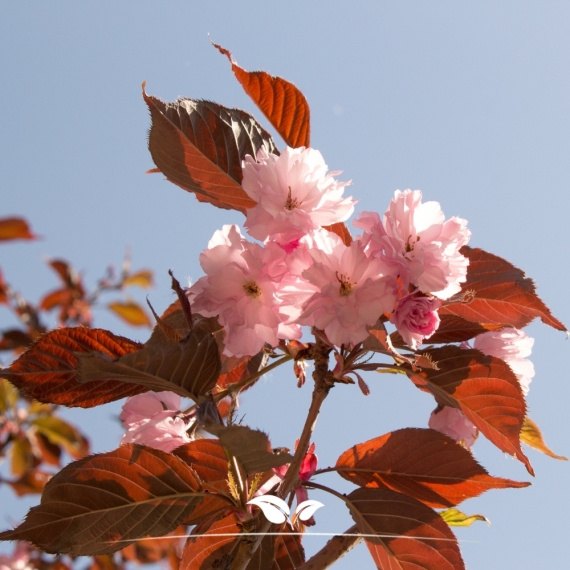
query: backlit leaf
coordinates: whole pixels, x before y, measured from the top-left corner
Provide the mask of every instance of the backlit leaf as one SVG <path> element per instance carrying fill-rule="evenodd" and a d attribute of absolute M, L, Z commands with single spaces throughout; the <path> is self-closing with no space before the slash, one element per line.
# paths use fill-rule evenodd
<path fill-rule="evenodd" d="M 508 325 L 521 329 L 538 316 L 546 324 L 558 330 L 565 331 L 566 327 L 552 315 L 550 311 L 537 294 L 534 282 L 519 269 L 503 259 L 480 249 L 464 246 L 460 252 L 469 259 L 467 280 L 462 286 L 462 293 L 473 292 L 475 297 L 469 302 L 455 302 L 443 305 L 439 311 L 439 315 L 455 315 L 471 322 Z"/>
<path fill-rule="evenodd" d="M 322 228 L 334 233 L 341 238 L 343 242 L 346 246 L 350 246 L 352 241 L 352 237 L 348 228 L 343 222 L 339 222 L 328 226 L 324 226 Z"/>
<path fill-rule="evenodd" d="M 143 288 L 149 288 L 153 286 L 153 272 L 150 270 L 141 270 L 127 276 L 123 281 L 123 286 L 137 286 Z"/>
<path fill-rule="evenodd" d="M 8 481 L 4 481 L 10 486 L 17 496 L 21 496 L 41 493 L 43 489 L 52 476 L 51 474 L 37 469 L 27 469 L 19 479 Z"/>
<path fill-rule="evenodd" d="M 341 476 L 359 486 L 374 488 L 386 488 L 406 494 L 432 507 L 451 507 L 491 489 L 525 487 L 530 484 L 491 476 L 474 458 L 470 452 L 445 435 L 430 429 L 408 428 L 395 431 L 354 446 L 343 453 L 337 461 L 336 468 Z"/>
<path fill-rule="evenodd" d="M 73 457 L 77 459 L 83 457 L 89 453 L 89 446 L 86 440 L 77 429 L 55 415 L 45 415 L 34 418 L 30 421 L 30 425 L 47 438 L 51 443 L 62 447 Z"/>
<path fill-rule="evenodd" d="M 24 522 L 14 530 L 0 533 L 0 540 L 27 540 L 49 553 L 67 553 L 75 556 L 111 553 L 124 547 L 131 540 L 146 536 L 162 536 L 174 530 L 192 511 L 201 499 L 200 486 L 191 468 L 174 455 L 156 449 L 130 444 L 108 453 L 88 457 L 69 465 L 52 478 L 46 486 L 40 504 L 30 510 Z"/>
<path fill-rule="evenodd" d="M 568 460 L 568 458 L 554 453 L 553 451 L 549 449 L 545 443 L 541 432 L 538 426 L 534 421 L 527 417 L 526 416 L 520 433 L 520 441 L 537 450 L 555 459 L 562 460 Z"/>
<path fill-rule="evenodd" d="M 38 462 L 33 453 L 31 444 L 28 438 L 24 435 L 18 437 L 14 440 L 9 448 L 10 464 L 10 470 L 12 474 L 18 477 L 23 475 L 27 470 L 36 466 Z"/>
<path fill-rule="evenodd" d="M 186 338 L 179 342 L 174 342 L 164 338 L 163 343 L 145 347 L 140 350 L 113 361 L 94 354 L 80 355 L 80 372 L 79 377 L 81 382 L 106 381 L 120 381 L 142 386 L 156 391 L 169 390 L 196 400 L 213 389 L 219 376 L 221 365 L 216 341 L 210 333 L 196 327 Z"/>
<path fill-rule="evenodd" d="M 151 327 L 152 325 L 150 318 L 141 306 L 136 302 L 132 300 L 127 301 L 116 301 L 108 304 L 108 309 L 110 310 L 128 324 L 132 326 L 140 326 Z"/>
<path fill-rule="evenodd" d="M 208 429 L 218 436 L 223 447 L 227 449 L 232 456 L 236 457 L 247 474 L 254 473 L 260 473 L 268 470 L 292 462 L 292 456 L 287 453 L 272 453 L 268 436 L 261 431 L 252 429 L 246 426 L 234 425 L 229 427 L 215 426 L 208 426 Z"/>
<path fill-rule="evenodd" d="M 140 349 L 140 344 L 102 329 L 92 329 L 77 327 L 57 329 L 46 334 L 26 351 L 7 370 L 0 370 L 0 376 L 9 380 L 17 387 L 33 398 L 41 402 L 88 408 L 138 394 L 147 390 L 141 386 L 109 381 L 101 382 L 79 383 L 77 377 L 79 359 L 77 355 L 95 352 L 112 360 Z"/>
<path fill-rule="evenodd" d="M 0 414 L 5 414 L 9 410 L 15 407 L 18 400 L 18 393 L 16 389 L 6 380 L 0 378 Z"/>
<path fill-rule="evenodd" d="M 526 412 L 526 406 L 518 380 L 508 365 L 501 359 L 484 355 L 477 350 L 466 350 L 451 345 L 441 348 L 424 351 L 437 364 L 438 369 L 425 369 L 421 372 L 407 372 L 410 378 L 418 388 L 432 393 L 439 404 L 460 409 L 465 415 L 493 444 L 506 453 L 515 456 L 524 463 L 530 474 L 534 474 L 528 458 L 523 453 L 520 445 L 519 436 Z"/>
<path fill-rule="evenodd" d="M 265 71 L 248 72 L 237 65 L 229 51 L 214 43 L 213 45 L 223 54 L 227 56 L 231 64 L 234 74 L 246 92 L 270 122 L 289 147 L 310 147 L 310 110 L 306 98 L 295 85 L 279 77 L 272 76 Z"/>
<path fill-rule="evenodd" d="M 364 534 L 375 534 L 379 537 L 365 537 L 366 544 L 377 567 L 386 570 L 464 570 L 464 565 L 455 536 L 439 514 L 413 498 L 390 490 L 361 488 L 354 491 L 347 496 L 349 509 L 359 531 Z"/>
<path fill-rule="evenodd" d="M 27 222 L 23 218 L 12 217 L 8 218 L 4 218 L 0 219 L 0 241 L 5 241 L 21 239 L 28 240 L 33 240 L 38 238 L 31 231 Z"/>
<path fill-rule="evenodd" d="M 256 156 L 259 149 L 263 146 L 270 152 L 277 152 L 271 137 L 255 120 L 252 116 L 240 110 L 227 108 L 211 102 L 187 99 L 180 99 L 173 103 L 165 103 L 155 97 L 146 95 L 143 84 L 143 97 L 149 108 L 152 122 L 149 134 L 149 150 L 154 162 L 168 180 L 188 191 L 194 192 L 199 199 L 224 209 L 235 209 L 244 212 L 256 204 L 241 187 L 242 175 L 241 163 L 246 154 Z"/>
<path fill-rule="evenodd" d="M 474 522 L 479 521 L 487 522 L 488 526 L 490 523 L 488 519 L 482 515 L 477 514 L 473 515 L 467 515 L 455 508 L 450 508 L 446 510 L 439 513 L 448 525 L 451 526 L 466 527 L 471 526 Z"/>

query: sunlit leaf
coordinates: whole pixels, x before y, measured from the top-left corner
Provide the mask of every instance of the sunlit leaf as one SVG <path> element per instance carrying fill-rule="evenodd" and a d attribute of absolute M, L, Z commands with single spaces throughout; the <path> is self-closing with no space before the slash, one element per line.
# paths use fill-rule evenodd
<path fill-rule="evenodd" d="M 77 429 L 55 415 L 46 415 L 32 419 L 30 423 L 36 430 L 47 438 L 52 444 L 59 445 L 65 449 L 71 456 L 77 459 L 83 457 L 89 453 L 89 446 L 87 441 Z"/>
<path fill-rule="evenodd" d="M 26 436 L 20 436 L 13 440 L 13 441 L 9 448 L 10 464 L 10 470 L 12 474 L 18 477 L 22 476 L 27 470 L 33 468 L 38 463 L 33 453 L 31 444 L 29 440 Z"/>
<path fill-rule="evenodd" d="M 132 326 L 140 326 L 151 327 L 152 325 L 150 318 L 141 306 L 136 302 L 132 300 L 127 301 L 116 301 L 108 304 L 108 309 L 110 310 L 128 324 Z"/>
<path fill-rule="evenodd" d="M 490 476 L 484 468 L 476 461 L 471 453 L 448 437 L 431 429 L 408 428 L 395 431 L 354 446 L 343 453 L 337 461 L 336 468 L 341 476 L 357 485 L 373 488 L 386 488 L 406 494 L 432 507 L 451 507 L 491 489 L 527 487 L 529 483 L 516 481 Z"/>
<path fill-rule="evenodd" d="M 146 346 L 138 351 L 112 361 L 94 354 L 80 355 L 80 382 L 91 382 L 120 381 L 142 386 L 156 391 L 170 390 L 195 400 L 210 392 L 215 386 L 221 367 L 217 343 L 211 334 L 196 327 L 186 338 L 179 342 L 170 341 L 164 337 L 163 342 Z"/>
<path fill-rule="evenodd" d="M 116 382 L 107 382 L 79 383 L 77 379 L 78 355 L 96 352 L 112 360 L 140 349 L 140 344 L 102 329 L 91 329 L 78 327 L 57 329 L 45 335 L 24 353 L 7 370 L 0 370 L 0 376 L 8 379 L 16 386 L 40 402 L 59 404 L 70 406 L 91 407 L 138 394 L 145 391 L 143 387 Z"/>
<path fill-rule="evenodd" d="M 13 386 L 6 380 L 0 378 L 0 414 L 5 414 L 7 410 L 14 408 L 18 400 L 18 393 L 14 386 Z"/>
<path fill-rule="evenodd" d="M 214 43 L 213 45 L 223 54 L 227 56 L 230 61 L 234 74 L 246 92 L 274 127 L 289 147 L 310 147 L 310 109 L 305 97 L 295 85 L 279 77 L 272 76 L 263 71 L 249 72 L 237 65 L 229 51 Z"/>
<path fill-rule="evenodd" d="M 32 232 L 27 222 L 23 218 L 12 217 L 8 218 L 0 218 L 0 241 L 5 241 L 21 239 L 28 240 L 33 240 L 38 238 Z"/>
<path fill-rule="evenodd" d="M 323 226 L 323 228 L 338 235 L 346 246 L 350 246 L 352 241 L 352 237 L 348 228 L 343 222 L 339 222 L 328 226 Z"/>
<path fill-rule="evenodd" d="M 77 556 L 111 553 L 125 546 L 127 541 L 146 536 L 162 536 L 174 530 L 192 511 L 201 499 L 200 486 L 192 469 L 176 456 L 159 450 L 131 444 L 123 446 L 111 452 L 85 458 L 69 465 L 52 478 L 45 488 L 40 505 L 32 508 L 23 523 L 13 530 L 0 533 L 0 540 L 27 540 L 49 553 L 65 553 Z"/>
<path fill-rule="evenodd" d="M 143 288 L 149 288 L 153 286 L 153 272 L 150 270 L 141 270 L 127 276 L 123 281 L 123 286 L 137 286 Z"/>
<path fill-rule="evenodd" d="M 508 325 L 518 328 L 522 328 L 538 317 L 546 324 L 558 330 L 565 331 L 566 327 L 552 315 L 550 311 L 537 294 L 534 282 L 519 269 L 503 259 L 480 249 L 465 246 L 460 250 L 469 260 L 467 280 L 462 286 L 462 293 L 474 293 L 474 298 L 468 302 L 455 302 L 443 305 L 439 311 L 439 315 L 455 315 L 471 322 Z"/>
<path fill-rule="evenodd" d="M 199 199 L 221 208 L 238 210 L 244 212 L 256 204 L 241 187 L 242 175 L 241 163 L 246 154 L 256 156 L 259 149 L 263 146 L 270 152 L 277 152 L 271 137 L 255 120 L 252 116 L 240 110 L 227 108 L 211 102 L 187 99 L 180 99 L 173 103 L 165 103 L 155 97 L 146 95 L 143 84 L 143 97 L 149 108 L 152 122 L 149 134 L 149 150 L 154 162 L 168 180 L 188 191 L 194 192 Z"/>
<path fill-rule="evenodd" d="M 355 490 L 347 496 L 349 509 L 359 531 L 364 534 L 375 534 L 379 536 L 365 538 L 366 544 L 378 568 L 400 570 L 464 570 L 464 565 L 455 536 L 439 514 L 418 501 L 406 495 L 385 489 L 368 489 L 364 488 Z"/>
<path fill-rule="evenodd" d="M 37 469 L 29 469 L 24 472 L 20 478 L 12 481 L 6 481 L 17 495 L 17 496 L 21 496 L 41 493 L 43 489 L 52 476 L 51 474 Z"/>
<path fill-rule="evenodd" d="M 467 515 L 455 508 L 450 508 L 446 510 L 439 513 L 445 521 L 449 526 L 466 527 L 471 526 L 474 522 L 479 521 L 485 522 L 490 526 L 490 521 L 482 515 L 477 514 L 473 515 Z"/>
<path fill-rule="evenodd" d="M 527 445 L 555 459 L 562 460 L 568 460 L 568 458 L 554 453 L 545 443 L 541 432 L 538 426 L 534 421 L 527 417 L 526 416 L 520 433 L 520 440 Z"/>
<path fill-rule="evenodd" d="M 471 422 L 495 445 L 504 452 L 514 456 L 524 463 L 530 474 L 534 474 L 529 461 L 522 451 L 519 436 L 526 412 L 526 405 L 518 380 L 509 366 L 501 359 L 484 355 L 477 350 L 466 350 L 452 345 L 440 348 L 427 350 L 423 353 L 429 356 L 437 365 L 438 369 L 425 369 L 421 372 L 407 372 L 410 378 L 418 388 L 432 393 L 439 404 L 460 409 Z"/>

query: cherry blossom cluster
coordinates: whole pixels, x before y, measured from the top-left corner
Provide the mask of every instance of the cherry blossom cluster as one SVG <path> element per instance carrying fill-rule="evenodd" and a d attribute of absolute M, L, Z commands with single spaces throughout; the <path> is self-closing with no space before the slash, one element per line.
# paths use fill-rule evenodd
<path fill-rule="evenodd" d="M 333 345 L 351 347 L 365 340 L 370 326 L 383 316 L 395 325 L 407 344 L 414 350 L 435 332 L 439 323 L 437 312 L 442 301 L 458 293 L 466 278 L 468 259 L 459 252 L 471 237 L 465 220 L 456 217 L 446 220 L 438 202 L 422 203 L 421 191 L 397 191 L 382 219 L 376 212 L 362 212 L 353 224 L 363 232 L 347 245 L 334 233 L 324 228 L 347 220 L 354 212 L 355 199 L 342 197 L 346 183 L 334 179 L 338 172 L 328 172 L 321 153 L 311 148 L 288 148 L 280 155 L 268 154 L 263 147 L 255 158 L 247 156 L 243 164 L 243 189 L 257 204 L 247 211 L 245 226 L 249 235 L 263 243 L 248 241 L 234 224 L 216 232 L 199 259 L 205 275 L 188 290 L 193 310 L 206 317 L 217 317 L 226 332 L 224 353 L 229 356 L 255 355 L 266 343 L 274 347 L 282 340 L 300 339 L 302 326 L 313 326 L 323 331 Z"/>

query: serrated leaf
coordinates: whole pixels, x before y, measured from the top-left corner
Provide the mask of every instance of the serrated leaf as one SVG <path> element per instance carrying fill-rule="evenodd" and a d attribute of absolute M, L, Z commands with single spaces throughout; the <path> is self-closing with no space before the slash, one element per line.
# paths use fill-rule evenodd
<path fill-rule="evenodd" d="M 67 466 L 49 481 L 42 496 L 41 504 L 31 509 L 23 523 L 13 530 L 0 533 L 0 540 L 27 540 L 49 553 L 65 553 L 73 556 L 111 553 L 124 547 L 129 541 L 146 536 L 162 536 L 174 530 L 192 511 L 201 499 L 200 486 L 191 468 L 173 454 L 129 443 L 111 452 L 88 457 Z"/>
<path fill-rule="evenodd" d="M 410 378 L 418 388 L 432 393 L 439 404 L 460 409 L 471 422 L 495 445 L 504 452 L 514 456 L 524 463 L 530 474 L 534 474 L 531 464 L 521 449 L 519 436 L 526 412 L 526 406 L 519 382 L 509 366 L 501 359 L 484 355 L 476 349 L 466 350 L 451 345 L 445 347 L 424 351 L 437 365 L 439 369 L 425 369 L 421 372 L 407 372 Z"/>
<path fill-rule="evenodd" d="M 218 436 L 223 447 L 227 449 L 230 454 L 237 459 L 248 475 L 252 473 L 261 473 L 268 470 L 291 462 L 293 458 L 289 453 L 272 453 L 268 436 L 263 432 L 258 430 L 254 430 L 246 426 L 234 425 L 229 427 L 215 426 L 208 426 L 208 430 Z"/>
<path fill-rule="evenodd" d="M 72 426 L 59 417 L 52 415 L 47 415 L 33 418 L 30 423 L 36 430 L 47 438 L 52 444 L 61 446 L 73 457 L 77 459 L 83 457 L 89 453 L 89 446 L 87 441 L 76 428 Z"/>
<path fill-rule="evenodd" d="M 568 461 L 568 458 L 554 453 L 553 451 L 548 448 L 544 441 L 541 431 L 536 423 L 528 417 L 525 417 L 520 434 L 520 440 L 527 445 L 555 459 Z"/>
<path fill-rule="evenodd" d="M 77 377 L 78 355 L 96 352 L 112 360 L 140 349 L 143 345 L 102 329 L 90 329 L 78 327 L 57 329 L 48 333 L 42 337 L 16 360 L 8 369 L 0 371 L 0 376 L 9 380 L 17 387 L 33 398 L 41 402 L 88 408 L 138 394 L 147 390 L 143 387 L 117 382 L 105 382 L 79 383 Z"/>
<path fill-rule="evenodd" d="M 11 217 L 9 218 L 4 218 L 0 219 L 0 241 L 5 241 L 21 239 L 28 240 L 33 240 L 38 239 L 37 236 L 32 233 L 26 220 L 22 218 Z"/>
<path fill-rule="evenodd" d="M 242 175 L 241 163 L 247 153 L 255 157 L 262 146 L 269 152 L 276 152 L 276 147 L 270 135 L 248 113 L 235 109 L 230 109 L 211 102 L 188 99 L 180 99 L 173 103 L 166 103 L 145 93 L 143 83 L 143 97 L 149 108 L 152 122 L 149 134 L 149 150 L 154 162 L 168 180 L 188 191 L 195 193 L 197 198 L 224 209 L 235 209 L 244 212 L 256 204 L 241 187 Z"/>
<path fill-rule="evenodd" d="M 470 526 L 477 521 L 482 521 L 490 525 L 490 523 L 488 519 L 482 515 L 477 514 L 473 515 L 467 515 L 455 508 L 450 508 L 439 513 L 441 516 L 449 526 L 466 527 Z"/>
<path fill-rule="evenodd" d="M 149 288 L 153 286 L 153 270 L 140 270 L 139 271 L 129 275 L 123 280 L 123 286 L 137 286 L 143 288 Z"/>
<path fill-rule="evenodd" d="M 95 354 L 80 355 L 79 378 L 81 382 L 106 381 L 120 381 L 146 387 L 158 391 L 170 390 L 186 397 L 191 397 L 196 401 L 213 389 L 219 376 L 221 365 L 216 341 L 210 333 L 195 327 L 186 338 L 179 342 L 174 342 L 164 338 L 163 342 L 146 346 L 140 350 L 113 361 L 106 359 Z"/>
<path fill-rule="evenodd" d="M 216 48 L 229 59 L 235 76 L 246 92 L 284 140 L 289 147 L 310 147 L 310 110 L 306 98 L 295 85 L 279 77 L 273 76 L 263 71 L 248 72 L 237 65 L 229 51 L 214 43 Z"/>
<path fill-rule="evenodd" d="M 439 309 L 439 315 L 455 315 L 471 322 L 509 325 L 520 329 L 538 317 L 546 324 L 558 330 L 565 331 L 566 327 L 552 315 L 550 311 L 537 294 L 534 282 L 522 271 L 504 259 L 477 248 L 463 246 L 460 252 L 469 259 L 467 278 L 461 289 L 462 293 L 473 292 L 475 297 L 469 302 L 455 302 L 446 304 Z"/>
<path fill-rule="evenodd" d="M 354 446 L 343 453 L 337 461 L 336 468 L 341 476 L 357 485 L 373 488 L 386 488 L 406 494 L 432 507 L 451 507 L 491 489 L 526 487 L 530 484 L 491 476 L 474 458 L 470 452 L 445 435 L 431 429 L 407 428 L 395 431 Z"/>
<path fill-rule="evenodd" d="M 464 570 L 464 565 L 455 536 L 438 513 L 411 497 L 385 489 L 368 489 L 364 488 L 355 490 L 346 497 L 350 512 L 357 525 L 359 532 L 366 534 L 375 534 L 379 537 L 366 537 L 365 541 L 371 555 L 378 568 L 400 570 Z"/>
<path fill-rule="evenodd" d="M 148 315 L 138 303 L 132 300 L 126 301 L 116 301 L 108 304 L 107 308 L 129 325 L 136 326 L 152 327 L 151 321 Z"/>

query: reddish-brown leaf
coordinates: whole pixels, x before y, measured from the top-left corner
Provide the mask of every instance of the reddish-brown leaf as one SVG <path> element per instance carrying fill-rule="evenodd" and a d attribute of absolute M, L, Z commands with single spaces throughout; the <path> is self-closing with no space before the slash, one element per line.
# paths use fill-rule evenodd
<path fill-rule="evenodd" d="M 249 72 L 238 66 L 228 50 L 214 43 L 216 48 L 229 59 L 235 76 L 247 93 L 284 140 L 289 147 L 310 147 L 310 110 L 306 98 L 295 85 L 279 77 L 272 76 L 264 71 Z"/>
<path fill-rule="evenodd" d="M 145 346 L 140 350 L 111 361 L 93 353 L 80 356 L 79 375 L 80 382 L 107 381 L 118 381 L 142 386 L 154 390 L 171 390 L 183 396 L 197 400 L 214 389 L 221 367 L 217 343 L 212 334 L 206 330 L 195 327 L 187 337 L 180 342 L 170 341 L 165 336 L 162 343 Z"/>
<path fill-rule="evenodd" d="M 390 490 L 361 488 L 354 491 L 347 496 L 347 504 L 360 532 L 364 534 L 375 534 L 379 537 L 366 537 L 365 541 L 377 567 L 383 570 L 464 570 L 464 565 L 455 536 L 439 514 L 413 498 Z"/>
<path fill-rule="evenodd" d="M 352 237 L 348 228 L 343 222 L 339 222 L 328 226 L 323 226 L 323 228 L 338 235 L 346 246 L 350 246 L 352 241 Z"/>
<path fill-rule="evenodd" d="M 31 337 L 23 331 L 16 329 L 2 331 L 0 339 L 0 350 L 14 350 L 28 347 L 32 342 Z"/>
<path fill-rule="evenodd" d="M 77 327 L 58 329 L 46 334 L 24 353 L 7 370 L 2 370 L 0 374 L 33 398 L 41 402 L 88 408 L 138 394 L 147 390 L 144 387 L 111 381 L 101 382 L 79 383 L 77 377 L 79 359 L 78 354 L 98 353 L 109 359 L 114 359 L 141 349 L 140 344 L 102 329 L 90 329 Z"/>
<path fill-rule="evenodd" d="M 220 208 L 235 209 L 244 212 L 256 204 L 241 187 L 242 173 L 241 163 L 246 154 L 256 156 L 259 149 L 263 146 L 270 152 L 277 152 L 271 137 L 255 120 L 252 116 L 240 110 L 227 108 L 211 102 L 186 99 L 181 99 L 173 103 L 166 103 L 145 93 L 143 83 L 143 97 L 150 110 L 152 122 L 149 134 L 149 150 L 154 162 L 168 180 L 188 191 L 194 192 L 201 201 L 206 201 Z"/>
<path fill-rule="evenodd" d="M 0 533 L 0 540 L 28 540 L 48 553 L 66 553 L 77 556 L 111 553 L 122 548 L 130 541 L 146 536 L 162 536 L 174 530 L 192 511 L 201 499 L 200 486 L 192 469 L 176 456 L 156 449 L 130 444 L 108 453 L 92 456 L 70 464 L 52 478 L 46 486 L 40 504 L 30 510 L 24 522 L 16 529 Z"/>
<path fill-rule="evenodd" d="M 530 462 L 521 449 L 519 436 L 526 412 L 526 406 L 518 380 L 508 365 L 501 359 L 484 355 L 476 350 L 466 350 L 452 345 L 424 352 L 437 364 L 438 369 L 426 369 L 421 372 L 408 372 L 409 376 L 418 388 L 432 393 L 439 404 L 459 408 L 491 442 L 503 451 L 516 457 L 524 463 L 530 474 L 534 475 Z"/>
<path fill-rule="evenodd" d="M 341 476 L 359 486 L 374 488 L 386 488 L 406 494 L 432 507 L 446 508 L 451 507 L 491 489 L 506 488 L 522 488 L 531 484 L 490 476 L 484 468 L 475 460 L 470 452 L 445 435 L 431 429 L 408 428 L 395 431 L 354 446 L 343 453 L 337 461 L 336 468 Z"/>
<path fill-rule="evenodd" d="M 222 445 L 232 456 L 236 457 L 240 464 L 247 474 L 264 472 L 268 470 L 291 462 L 293 458 L 289 453 L 272 453 L 268 436 L 264 432 L 252 429 L 246 426 L 233 425 L 228 427 L 216 426 L 208 426 L 208 429 L 218 436 Z"/>
<path fill-rule="evenodd" d="M 206 489 L 214 489 L 224 496 L 228 491 L 228 458 L 219 441 L 214 439 L 199 439 L 175 449 L 173 453 L 191 467 L 196 473 Z M 229 501 L 225 501 L 222 497 L 206 497 L 196 508 L 184 524 L 193 525 L 197 524 L 213 513 L 228 507 Z"/>
<path fill-rule="evenodd" d="M 31 231 L 28 224 L 25 219 L 14 217 L 4 218 L 0 219 L 0 241 L 5 241 L 21 239 L 28 240 L 33 240 L 38 238 Z"/>
<path fill-rule="evenodd" d="M 41 493 L 47 483 L 52 476 L 51 474 L 37 469 L 27 470 L 18 480 L 6 481 L 17 495 L 18 496 Z"/>
<path fill-rule="evenodd" d="M 543 322 L 558 330 L 565 331 L 566 327 L 552 315 L 550 311 L 537 294 L 534 282 L 519 269 L 503 259 L 480 249 L 465 246 L 460 250 L 469 260 L 467 280 L 462 287 L 462 293 L 474 292 L 474 298 L 468 302 L 455 302 L 444 305 L 439 311 L 439 315 L 454 315 L 475 323 L 490 324 L 501 324 L 521 328 L 527 325 L 536 317 L 540 317 Z"/>

